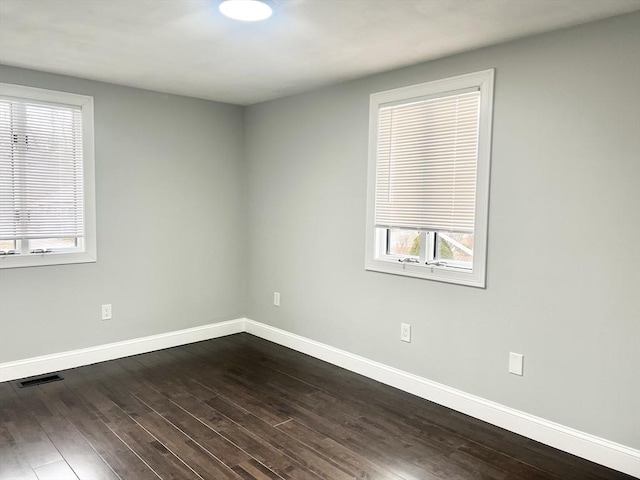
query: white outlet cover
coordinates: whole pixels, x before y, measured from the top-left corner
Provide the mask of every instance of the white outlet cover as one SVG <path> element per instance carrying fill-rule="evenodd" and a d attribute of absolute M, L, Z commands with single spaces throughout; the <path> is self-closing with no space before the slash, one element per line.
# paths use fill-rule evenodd
<path fill-rule="evenodd" d="M 509 357 L 509 373 L 516 375 L 523 376 L 523 355 L 521 354 L 510 352 Z"/>
<path fill-rule="evenodd" d="M 401 323 L 401 340 L 405 342 L 411 342 L 411 325 L 409 324 Z"/>
<path fill-rule="evenodd" d="M 105 304 L 103 305 L 102 306 L 102 320 L 110 320 L 112 317 L 112 305 L 110 304 Z"/>

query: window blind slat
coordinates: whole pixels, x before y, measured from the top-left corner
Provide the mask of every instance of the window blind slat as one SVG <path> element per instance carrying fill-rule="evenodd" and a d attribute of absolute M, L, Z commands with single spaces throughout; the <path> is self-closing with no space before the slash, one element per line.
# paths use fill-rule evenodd
<path fill-rule="evenodd" d="M 474 233 L 475 209 L 480 91 L 472 91 L 438 98 L 379 108 L 375 206 L 375 226 L 382 228 L 399 228 L 420 230 Z"/>

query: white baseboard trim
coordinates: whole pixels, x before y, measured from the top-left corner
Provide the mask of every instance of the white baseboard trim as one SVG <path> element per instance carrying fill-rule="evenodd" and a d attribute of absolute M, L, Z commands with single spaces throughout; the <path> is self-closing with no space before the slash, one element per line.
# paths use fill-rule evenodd
<path fill-rule="evenodd" d="M 245 332 L 245 318 L 212 324 L 134 339 L 70 351 L 3 363 L 0 364 L 0 382 L 8 381 L 32 376 L 44 374 L 95 363 L 153 351 L 233 334 Z"/>
<path fill-rule="evenodd" d="M 640 451 L 514 409 L 371 360 L 252 320 L 247 319 L 244 324 L 246 332 L 346 369 L 420 397 L 434 402 L 553 447 L 633 476 L 640 478 Z"/>
<path fill-rule="evenodd" d="M 256 321 L 242 318 L 233 320 L 151 336 L 0 364 L 0 382 L 8 381 L 67 369 L 238 333 L 245 332 L 322 360 L 500 427 L 583 458 L 640 478 L 640 451 L 511 408 L 333 347 Z"/>

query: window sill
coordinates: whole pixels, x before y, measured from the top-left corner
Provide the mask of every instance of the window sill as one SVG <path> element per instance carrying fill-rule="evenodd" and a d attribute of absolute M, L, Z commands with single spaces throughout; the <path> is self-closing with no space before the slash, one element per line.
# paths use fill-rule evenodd
<path fill-rule="evenodd" d="M 85 252 L 77 253 L 57 253 L 35 254 L 23 256 L 19 255 L 0 256 L 0 269 L 45 266 L 84 263 L 92 263 L 97 261 L 96 255 Z"/>
<path fill-rule="evenodd" d="M 365 265 L 365 270 L 377 272 L 423 279 L 456 284 L 481 288 L 485 288 L 485 281 L 484 274 L 471 271 L 463 271 L 460 269 L 450 268 L 439 266 L 431 266 L 410 264 L 381 260 L 369 260 Z"/>

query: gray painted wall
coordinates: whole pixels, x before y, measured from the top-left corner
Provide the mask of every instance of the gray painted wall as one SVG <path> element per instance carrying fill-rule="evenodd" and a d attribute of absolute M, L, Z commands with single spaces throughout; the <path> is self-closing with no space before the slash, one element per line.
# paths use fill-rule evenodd
<path fill-rule="evenodd" d="M 637 13 L 439 60 L 248 108 L 245 113 L 245 152 L 247 163 L 250 237 L 248 272 L 248 317 L 556 422 L 640 449 L 640 248 L 640 17 Z M 364 271 L 368 107 L 369 93 L 494 67 L 496 71 L 487 286 L 485 290 Z M 519 377 L 506 373 L 509 351 L 525 354 L 525 376 Z M 399 341 L 400 322 L 413 324 L 413 343 Z M 273 291 L 281 292 L 281 308 L 272 306 Z"/>
<path fill-rule="evenodd" d="M 244 215 L 242 107 L 234 106 L 2 66 L 0 81 L 91 95 L 95 103 L 96 183 L 98 263 L 0 270 L 0 362 L 59 352 L 187 328 L 243 316 L 245 300 L 245 270 L 243 253 L 246 247 Z M 103 302 L 113 304 L 113 320 L 102 322 L 100 306 Z"/>

